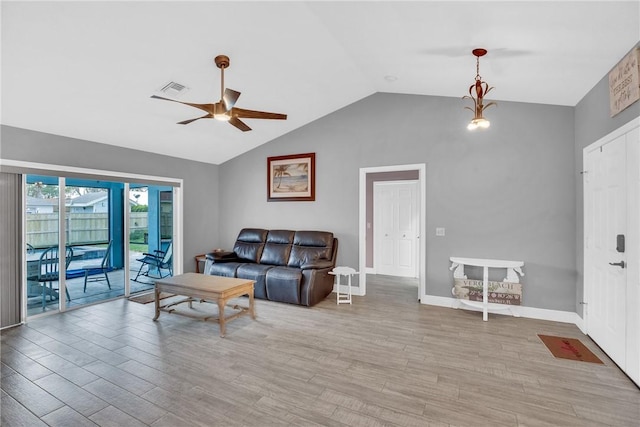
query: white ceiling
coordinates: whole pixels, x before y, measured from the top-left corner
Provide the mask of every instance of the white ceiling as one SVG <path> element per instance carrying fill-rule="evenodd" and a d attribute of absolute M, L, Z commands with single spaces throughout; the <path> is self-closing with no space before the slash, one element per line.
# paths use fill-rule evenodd
<path fill-rule="evenodd" d="M 463 97 L 476 74 L 472 48 L 483 47 L 490 51 L 480 62 L 480 75 L 495 88 L 491 99 L 574 106 L 640 39 L 640 9 L 638 1 L 609 1 L 411 2 L 176 2 L 154 1 L 128 2 L 2 2 L 1 99 L 2 124 L 218 164 L 374 93 L 385 92 Z M 287 121 L 245 119 L 254 131 L 243 133 L 227 123 L 204 119 L 182 127 L 175 122 L 203 115 L 199 109 L 149 98 L 169 80 L 184 84 L 191 89 L 178 98 L 183 101 L 212 104 L 220 99 L 220 73 L 212 61 L 217 54 L 227 54 L 232 62 L 225 74 L 225 85 L 242 93 L 236 107 L 289 114 Z M 469 103 L 461 100 L 461 109 Z"/>

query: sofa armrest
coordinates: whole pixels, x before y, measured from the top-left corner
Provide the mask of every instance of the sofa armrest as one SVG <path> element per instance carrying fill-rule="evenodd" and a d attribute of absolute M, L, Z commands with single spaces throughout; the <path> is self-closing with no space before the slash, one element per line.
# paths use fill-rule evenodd
<path fill-rule="evenodd" d="M 311 262 L 301 265 L 300 268 L 301 270 L 314 269 L 322 269 L 329 268 L 333 267 L 333 262 L 329 260 L 317 260 L 312 262 Z"/>
<path fill-rule="evenodd" d="M 231 262 L 238 261 L 239 259 L 235 253 L 236 252 L 224 251 L 215 251 L 217 252 L 207 253 L 206 255 L 206 259 L 214 263 L 218 263 Z"/>

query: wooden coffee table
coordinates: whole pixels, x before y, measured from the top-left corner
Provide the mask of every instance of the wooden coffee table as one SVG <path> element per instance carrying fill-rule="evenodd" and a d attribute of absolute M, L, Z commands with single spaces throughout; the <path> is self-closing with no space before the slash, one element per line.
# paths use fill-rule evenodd
<path fill-rule="evenodd" d="M 226 330 L 226 322 L 246 314 L 250 314 L 252 319 L 256 319 L 254 304 L 254 281 L 241 279 L 192 273 L 187 273 L 155 280 L 155 313 L 154 322 L 158 319 L 161 311 L 172 312 L 176 310 L 172 307 L 182 303 L 188 302 L 191 309 L 193 301 L 208 302 L 216 302 L 219 310 L 218 317 L 205 317 L 179 313 L 188 316 L 217 322 L 220 326 L 220 336 L 224 338 Z M 249 295 L 249 307 L 244 307 L 237 305 L 229 305 L 239 312 L 225 318 L 224 311 L 227 301 L 243 295 Z M 160 305 L 160 292 L 165 292 L 189 297 L 179 301 L 164 305 Z"/>

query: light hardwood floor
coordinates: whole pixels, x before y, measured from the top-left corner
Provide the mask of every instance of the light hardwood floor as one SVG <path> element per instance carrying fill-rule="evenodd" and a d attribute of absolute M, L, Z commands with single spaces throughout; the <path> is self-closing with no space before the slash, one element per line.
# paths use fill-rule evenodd
<path fill-rule="evenodd" d="M 573 325 L 494 315 L 484 323 L 480 313 L 417 304 L 417 287 L 410 281 L 372 276 L 369 281 L 367 297 L 354 297 L 354 305 L 336 305 L 334 295 L 312 308 L 256 300 L 257 321 L 244 316 L 228 324 L 226 339 L 219 337 L 217 324 L 165 313 L 153 323 L 153 304 L 142 305 L 121 299 L 33 321 L 27 325 L 3 331 L 1 352 L 2 426 L 30 426 L 269 426 L 273 425 L 322 426 L 604 426 L 638 426 L 640 418 L 640 391 L 599 349 Z M 579 338 L 606 363 L 602 365 L 555 359 L 537 337 L 537 333 Z M 216 308 L 207 304 L 196 309 L 207 311 Z"/>

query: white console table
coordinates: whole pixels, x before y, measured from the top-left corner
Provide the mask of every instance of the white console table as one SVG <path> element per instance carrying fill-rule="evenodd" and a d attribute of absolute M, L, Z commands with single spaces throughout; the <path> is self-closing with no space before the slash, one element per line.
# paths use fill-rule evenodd
<path fill-rule="evenodd" d="M 483 320 L 488 321 L 488 308 L 503 310 L 512 308 L 507 305 L 488 303 L 488 268 L 501 268 L 507 270 L 507 275 L 503 282 L 519 283 L 519 275 L 524 276 L 522 269 L 524 262 L 520 261 L 495 260 L 491 259 L 483 259 L 452 257 L 450 259 L 452 264 L 450 270 L 454 270 L 454 279 L 467 279 L 464 270 L 465 265 L 483 267 L 483 299 L 482 303 L 475 301 L 469 301 L 460 299 L 459 302 L 474 308 L 481 308 L 483 312 Z M 513 316 L 518 317 L 518 315 L 511 309 Z"/>

